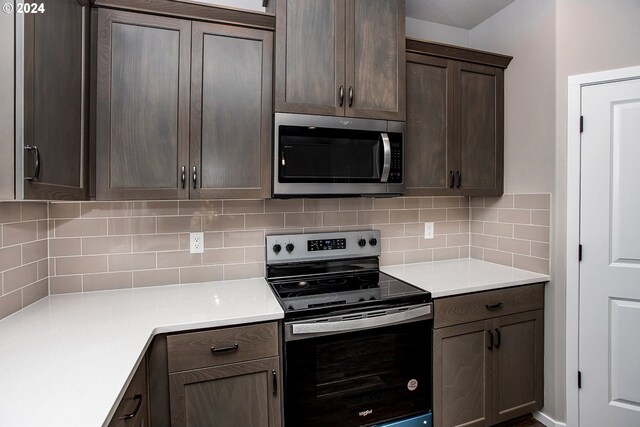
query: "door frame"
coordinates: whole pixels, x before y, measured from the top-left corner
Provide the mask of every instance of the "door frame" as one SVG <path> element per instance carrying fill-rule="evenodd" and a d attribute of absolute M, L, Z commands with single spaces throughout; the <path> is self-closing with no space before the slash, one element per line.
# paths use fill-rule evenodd
<path fill-rule="evenodd" d="M 640 66 L 630 67 L 570 76 L 568 77 L 567 140 L 567 173 L 566 240 L 566 394 L 567 426 L 579 426 L 579 394 L 577 384 L 577 374 L 579 366 L 579 301 L 580 267 L 578 256 L 578 249 L 580 241 L 580 203 L 581 135 L 579 123 L 582 109 L 582 88 L 588 86 L 640 78 Z"/>

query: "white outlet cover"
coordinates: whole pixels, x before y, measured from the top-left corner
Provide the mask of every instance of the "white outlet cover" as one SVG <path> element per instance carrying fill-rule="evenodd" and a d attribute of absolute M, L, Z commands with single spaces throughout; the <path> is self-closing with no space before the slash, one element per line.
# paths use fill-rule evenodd
<path fill-rule="evenodd" d="M 434 223 L 432 222 L 425 222 L 424 237 L 426 239 L 433 239 L 434 237 Z"/>
<path fill-rule="evenodd" d="M 200 232 L 193 232 L 195 233 L 190 233 L 190 253 L 204 253 L 204 233 Z"/>

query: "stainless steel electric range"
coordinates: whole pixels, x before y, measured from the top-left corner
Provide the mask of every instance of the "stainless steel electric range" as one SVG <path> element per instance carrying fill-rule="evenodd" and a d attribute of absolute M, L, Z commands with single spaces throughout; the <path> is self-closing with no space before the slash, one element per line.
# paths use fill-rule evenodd
<path fill-rule="evenodd" d="M 267 279 L 285 312 L 284 331 L 285 427 L 302 427 L 410 425 L 429 426 L 431 422 L 432 392 L 431 376 L 432 332 L 432 306 L 430 293 L 379 271 L 380 231 L 341 232 L 268 236 L 266 240 Z M 404 424 L 396 424 L 402 419 L 412 419 Z"/>

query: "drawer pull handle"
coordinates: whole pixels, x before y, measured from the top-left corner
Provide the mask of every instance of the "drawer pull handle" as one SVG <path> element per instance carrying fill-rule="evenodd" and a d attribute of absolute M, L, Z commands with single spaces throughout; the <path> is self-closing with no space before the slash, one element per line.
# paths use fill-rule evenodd
<path fill-rule="evenodd" d="M 497 342 L 496 342 L 495 347 L 496 349 L 500 349 L 499 348 L 501 344 L 501 334 L 499 329 L 497 327 L 495 330 L 497 338 Z"/>
<path fill-rule="evenodd" d="M 215 346 L 211 346 L 211 352 L 214 353 L 222 353 L 234 351 L 238 350 L 239 346 L 236 342 L 233 346 L 221 347 L 216 348 Z"/>
<path fill-rule="evenodd" d="M 142 400 L 143 396 L 141 394 L 137 394 L 133 396 L 133 400 L 137 400 L 137 403 L 135 408 L 133 412 L 129 414 L 124 415 L 120 418 L 123 420 L 128 420 L 134 418 L 138 413 L 140 409 L 142 404 Z"/>
<path fill-rule="evenodd" d="M 492 350 L 494 344 L 493 333 L 491 330 L 486 331 L 488 332 L 490 341 L 488 346 L 487 347 L 488 350 Z"/>
<path fill-rule="evenodd" d="M 491 311 L 499 309 L 502 305 L 502 304 L 503 303 L 499 302 L 494 304 L 489 304 L 485 305 L 486 309 Z"/>

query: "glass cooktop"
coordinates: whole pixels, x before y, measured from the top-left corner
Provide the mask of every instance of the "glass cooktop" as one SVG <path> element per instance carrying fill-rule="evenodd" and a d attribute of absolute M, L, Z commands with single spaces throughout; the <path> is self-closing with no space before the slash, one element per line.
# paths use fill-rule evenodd
<path fill-rule="evenodd" d="M 269 280 L 269 282 L 281 303 L 286 314 L 306 314 L 347 310 L 355 307 L 361 310 L 366 306 L 391 305 L 426 302 L 430 301 L 430 293 L 378 271 L 347 274 L 312 276 L 306 278 Z"/>

